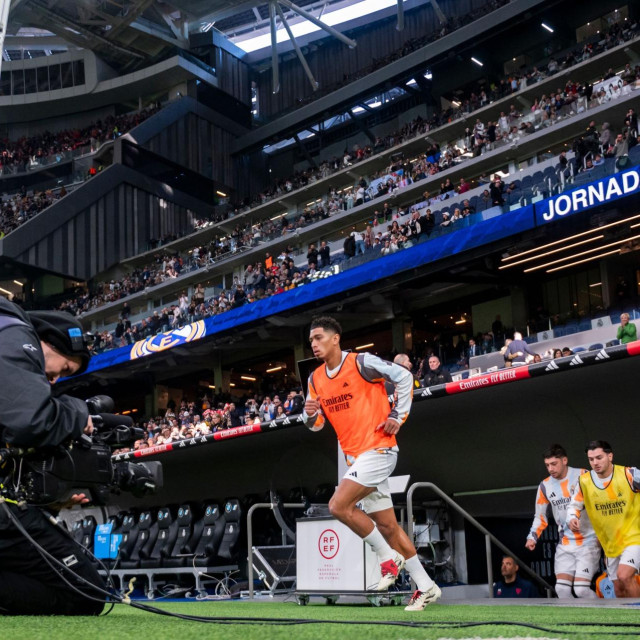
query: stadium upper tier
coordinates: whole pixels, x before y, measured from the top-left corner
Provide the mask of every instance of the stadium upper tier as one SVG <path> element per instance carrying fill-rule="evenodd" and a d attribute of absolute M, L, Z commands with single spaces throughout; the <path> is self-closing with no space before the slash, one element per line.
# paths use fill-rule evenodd
<path fill-rule="evenodd" d="M 598 179 L 602 180 L 616 171 L 616 159 L 612 158 L 574 175 L 572 169 L 577 158 L 573 158 L 566 164 L 543 163 L 533 175 L 525 173 L 509 184 L 514 190 L 503 195 L 504 205 L 494 205 L 481 194 L 470 191 L 462 196 L 452 195 L 450 200 L 422 201 L 405 213 L 396 213 L 392 225 L 373 227 L 371 243 L 361 254 L 349 258 L 340 240 L 331 246 L 331 266 L 310 268 L 303 256 L 295 261 L 297 273 L 291 281 L 276 280 L 280 271 L 278 266 L 285 258 L 274 260 L 274 268 L 268 270 L 260 285 L 260 278 L 249 284 L 248 271 L 244 273 L 245 290 L 240 298 L 235 285 L 226 291 L 212 289 L 202 290 L 202 302 L 190 304 L 187 295 L 175 300 L 175 308 L 169 308 L 168 297 L 163 298 L 161 306 L 147 306 L 141 314 L 136 312 L 135 296 L 124 296 L 130 305 L 133 329 L 125 333 L 109 332 L 100 336 L 102 349 L 118 348 L 145 338 L 236 309 L 278 294 L 284 294 L 305 285 L 326 280 L 355 268 L 354 276 L 333 280 L 320 291 L 309 289 L 308 295 L 297 295 L 294 305 L 308 303 L 315 296 L 320 299 L 370 283 L 372 273 L 388 277 L 405 269 L 431 264 L 525 231 L 545 224 L 550 204 L 544 197 L 588 184 L 596 185 L 590 193 L 600 194 L 590 206 L 617 196 L 618 190 L 621 197 L 638 192 L 640 180 L 634 180 L 638 169 L 633 170 L 622 187 L 610 192 L 608 186 L 597 186 Z M 264 317 L 283 305 L 286 309 L 292 304 L 283 298 L 282 305 L 256 305 L 249 315 L 253 318 Z M 264 250 L 244 254 L 245 264 L 250 265 L 259 273 L 264 259 Z M 417 248 L 396 264 L 386 261 L 387 256 Z M 216 331 L 222 331 L 240 320 L 235 313 L 226 321 L 222 320 Z M 636 164 L 640 161 L 640 145 L 631 149 L 630 162 Z M 623 249 L 628 240 L 624 238 L 613 242 L 616 252 Z M 426 210 L 430 206 L 436 210 L 428 227 Z M 122 308 L 122 300 L 114 305 L 114 312 L 118 315 Z M 115 290 L 106 285 L 105 292 L 107 296 Z M 571 195 L 568 202 L 580 202 Z M 533 207 L 522 203 L 527 200 L 534 203 Z M 372 270 L 370 262 L 380 260 Z M 558 202 L 557 211 L 567 204 Z M 573 176 L 565 182 L 564 175 Z"/>
<path fill-rule="evenodd" d="M 559 78 L 566 83 L 565 72 L 571 68 L 570 82 L 578 84 L 594 81 L 604 76 L 608 69 L 613 68 L 623 71 L 630 57 L 640 51 L 640 43 L 636 36 L 639 26 L 633 22 L 620 36 L 629 43 L 617 45 L 608 50 L 606 44 L 601 45 L 604 51 L 596 55 L 590 55 L 583 60 L 581 55 L 577 57 L 573 51 L 564 58 L 555 56 L 553 65 L 545 64 L 537 66 L 535 75 L 520 83 L 519 90 L 481 105 L 472 111 L 472 95 L 459 96 L 460 105 L 435 116 L 429 120 L 421 120 L 416 127 L 404 127 L 399 135 L 386 136 L 373 148 L 363 143 L 362 147 L 370 149 L 360 160 L 354 152 L 349 162 L 351 166 L 358 165 L 358 169 L 369 174 L 376 170 L 383 170 L 392 150 L 397 151 L 398 143 L 428 133 L 433 140 L 441 143 L 456 136 L 463 136 L 472 116 L 497 121 L 503 111 L 509 113 L 513 102 L 525 110 L 558 89 Z M 305 197 L 313 195 L 308 190 L 314 183 L 332 173 L 348 180 L 355 170 L 345 166 L 341 161 L 336 164 L 328 163 L 329 157 L 318 161 L 319 169 L 303 171 L 298 175 L 279 180 L 267 189 L 232 208 L 236 212 L 249 212 L 253 218 L 268 217 L 281 212 L 296 196 L 296 187 L 304 191 Z M 36 157 L 31 157 L 28 164 L 32 168 L 50 160 L 57 163 L 66 143 L 52 155 L 43 156 L 37 149 L 38 140 L 20 141 L 17 150 L 18 162 L 16 166 L 12 145 L 5 143 L 8 148 L 1 159 L 4 172 L 24 170 L 27 156 L 32 156 L 23 147 L 35 147 Z M 15 202 L 13 219 L 6 219 L 10 212 L 5 211 L 5 220 L 0 225 L 5 234 L 32 216 L 23 214 Z M 125 116 L 117 125 L 120 134 L 129 129 Z M 101 137 L 108 139 L 113 132 L 113 127 L 108 127 Z M 259 205 L 264 204 L 274 200 L 273 206 L 255 209 Z M 57 139 L 62 135 L 63 139 L 68 132 L 51 134 Z M 88 128 L 84 137 L 89 137 L 95 127 Z M 409 153 L 414 150 L 410 147 L 405 150 Z M 175 246 L 180 249 L 179 241 Z"/>
<path fill-rule="evenodd" d="M 406 179 L 402 170 L 383 173 L 394 183 L 391 190 L 377 173 L 367 177 L 368 193 L 363 204 L 355 205 L 355 190 L 349 208 L 349 199 L 331 192 L 325 193 L 321 213 L 307 207 L 307 216 L 288 224 L 270 222 L 260 226 L 248 222 L 243 229 L 235 218 L 226 223 L 237 227 L 225 240 L 211 241 L 211 227 L 190 238 L 191 242 L 182 254 L 184 268 L 178 277 L 174 274 L 159 274 L 161 282 L 152 287 L 148 285 L 157 282 L 158 266 L 151 252 L 140 264 L 133 288 L 126 286 L 86 301 L 84 305 L 87 320 L 113 321 L 118 313 L 119 301 L 104 304 L 110 297 L 118 300 L 130 290 L 140 290 L 132 296 L 126 296 L 134 306 L 136 300 L 142 302 L 143 310 L 148 309 L 148 299 L 164 306 L 176 300 L 178 293 L 187 286 L 215 278 L 263 257 L 266 251 L 275 256 L 291 243 L 302 244 L 328 239 L 355 224 L 371 222 L 387 203 L 395 212 L 425 201 L 424 192 L 429 190 L 433 194 L 453 192 L 453 186 L 442 191 L 444 183 L 455 185 L 462 176 L 470 180 L 509 164 L 513 145 L 517 146 L 518 158 L 526 158 L 527 148 L 534 155 L 559 142 L 570 141 L 594 119 L 598 122 L 621 122 L 635 98 L 635 91 L 614 100 L 588 108 L 577 101 L 566 109 L 567 117 L 551 127 L 542 127 L 536 132 L 498 144 L 476 157 L 472 153 L 448 156 L 444 149 L 437 158 L 424 158 L 413 163 L 412 176 L 425 175 L 421 180 Z M 508 207 L 519 206 L 570 187 L 583 167 L 569 164 L 566 174 L 550 167 L 543 173 L 536 163 L 528 168 L 511 175 L 506 171 L 505 182 L 514 184 L 505 201 Z M 481 201 L 480 194 L 471 192 L 462 194 L 460 199 L 476 197 L 475 208 L 478 212 L 489 204 Z M 170 245 L 162 248 L 165 255 L 172 255 L 174 248 Z M 372 184 L 382 186 L 382 193 L 370 192 Z M 214 250 L 210 258 L 206 257 L 211 248 L 203 246 L 207 241 Z M 199 249 L 197 259 L 191 259 L 194 247 Z M 150 272 L 146 278 L 140 278 L 140 272 Z M 435 174 L 427 176 L 433 167 L 438 167 Z M 332 201 L 341 202 L 333 211 Z M 448 207 L 452 216 L 455 207 Z"/>
<path fill-rule="evenodd" d="M 51 132 L 45 131 L 37 135 L 11 140 L 7 139 L 0 141 L 0 168 L 2 176 L 13 175 L 30 171 L 95 153 L 104 143 L 111 142 L 138 125 L 159 110 L 158 105 L 134 112 L 117 116 L 108 116 L 104 120 L 100 119 L 84 127 Z"/>

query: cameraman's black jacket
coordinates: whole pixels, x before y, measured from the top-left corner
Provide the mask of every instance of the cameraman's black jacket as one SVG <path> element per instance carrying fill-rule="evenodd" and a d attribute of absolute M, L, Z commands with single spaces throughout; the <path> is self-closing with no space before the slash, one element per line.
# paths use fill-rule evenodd
<path fill-rule="evenodd" d="M 88 419 L 88 408 L 82 400 L 63 395 L 58 398 L 53 398 L 52 389 L 45 372 L 45 361 L 39 338 L 24 311 L 0 295 L 0 446 L 8 445 L 24 447 L 39 447 L 61 444 L 70 438 L 80 438 Z"/>

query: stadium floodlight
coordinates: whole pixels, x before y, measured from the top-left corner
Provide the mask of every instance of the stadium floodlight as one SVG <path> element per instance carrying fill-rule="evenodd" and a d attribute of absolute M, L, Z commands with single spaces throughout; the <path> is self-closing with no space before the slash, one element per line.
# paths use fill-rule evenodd
<path fill-rule="evenodd" d="M 542 21 L 541 25 L 544 29 L 551 33 L 554 33 L 554 29 L 545 23 L 543 22 Z"/>
<path fill-rule="evenodd" d="M 471 57 L 471 61 L 473 62 L 477 65 L 481 67 L 485 66 L 484 65 L 481 61 L 474 57 Z"/>

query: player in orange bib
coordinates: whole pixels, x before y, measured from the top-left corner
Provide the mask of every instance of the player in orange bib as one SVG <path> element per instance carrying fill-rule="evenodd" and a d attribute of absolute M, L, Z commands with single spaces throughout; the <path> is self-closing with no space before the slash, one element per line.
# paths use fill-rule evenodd
<path fill-rule="evenodd" d="M 413 377 L 407 369 L 367 353 L 356 354 L 344 352 L 340 348 L 341 327 L 334 318 L 318 317 L 312 321 L 309 339 L 314 356 L 324 363 L 311 374 L 303 417 L 307 426 L 314 431 L 321 429 L 327 419 L 335 430 L 349 467 L 329 503 L 330 512 L 371 546 L 379 558 L 382 576 L 376 590 L 385 590 L 395 582 L 400 570 L 405 567 L 418 588 L 405 610 L 418 612 L 440 597 L 441 591 L 428 575 L 419 560 L 414 546 L 397 521 L 389 489 L 388 478 L 394 470 L 397 460 L 396 434 L 409 415 L 412 397 Z M 394 383 L 398 402 L 391 408 L 384 381 Z M 360 502 L 363 510 L 356 507 Z"/>

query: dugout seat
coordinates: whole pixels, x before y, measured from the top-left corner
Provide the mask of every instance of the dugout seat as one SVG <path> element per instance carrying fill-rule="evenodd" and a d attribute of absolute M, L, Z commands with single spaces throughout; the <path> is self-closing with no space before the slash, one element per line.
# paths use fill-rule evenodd
<path fill-rule="evenodd" d="M 231 562 L 236 560 L 237 555 L 240 544 L 241 522 L 243 511 L 240 500 L 234 498 L 227 500 L 225 506 L 225 514 L 224 512 L 225 524 L 224 532 L 218 552 L 218 558 L 224 561 Z"/>
<path fill-rule="evenodd" d="M 82 518 L 75 521 L 71 526 L 70 535 L 78 544 L 82 544 L 83 532 L 83 520 Z"/>
<path fill-rule="evenodd" d="M 195 561 L 195 566 L 205 567 L 214 565 L 219 547 L 224 534 L 225 526 L 225 519 L 221 512 L 218 504 L 210 503 L 205 505 L 205 510 L 203 518 L 198 521 L 194 527 L 194 533 L 190 544 L 194 547 Z"/>
<path fill-rule="evenodd" d="M 135 569 L 139 567 L 141 556 L 141 551 L 145 551 L 153 546 L 158 530 L 157 525 L 154 521 L 151 511 L 146 510 L 140 513 L 137 525 L 138 532 L 134 540 L 124 548 L 121 545 L 120 552 L 121 559 L 120 568 L 127 569 Z"/>
<path fill-rule="evenodd" d="M 118 551 L 118 559 L 129 556 L 137 538 L 139 530 L 138 525 L 138 519 L 134 512 L 127 512 L 124 515 L 120 529 L 118 532 L 122 535 Z"/>
<path fill-rule="evenodd" d="M 178 524 L 174 518 L 170 508 L 165 507 L 158 509 L 156 522 L 157 530 L 157 535 L 153 544 L 144 546 L 140 552 L 140 568 L 153 568 L 160 567 L 162 563 L 163 557 L 169 554 L 175 542 L 177 536 Z"/>
<path fill-rule="evenodd" d="M 89 515 L 84 517 L 82 521 L 82 537 L 80 543 L 81 545 L 90 550 L 93 550 L 94 538 L 95 531 L 97 523 L 94 517 Z"/>
<path fill-rule="evenodd" d="M 195 520 L 192 506 L 188 504 L 184 504 L 179 507 L 178 514 L 176 522 L 177 526 L 177 534 L 173 545 L 168 554 L 164 554 L 162 565 L 164 567 L 179 568 L 187 565 L 187 560 L 191 560 L 195 550 L 192 545 L 196 542 L 194 534 L 194 524 Z"/>

